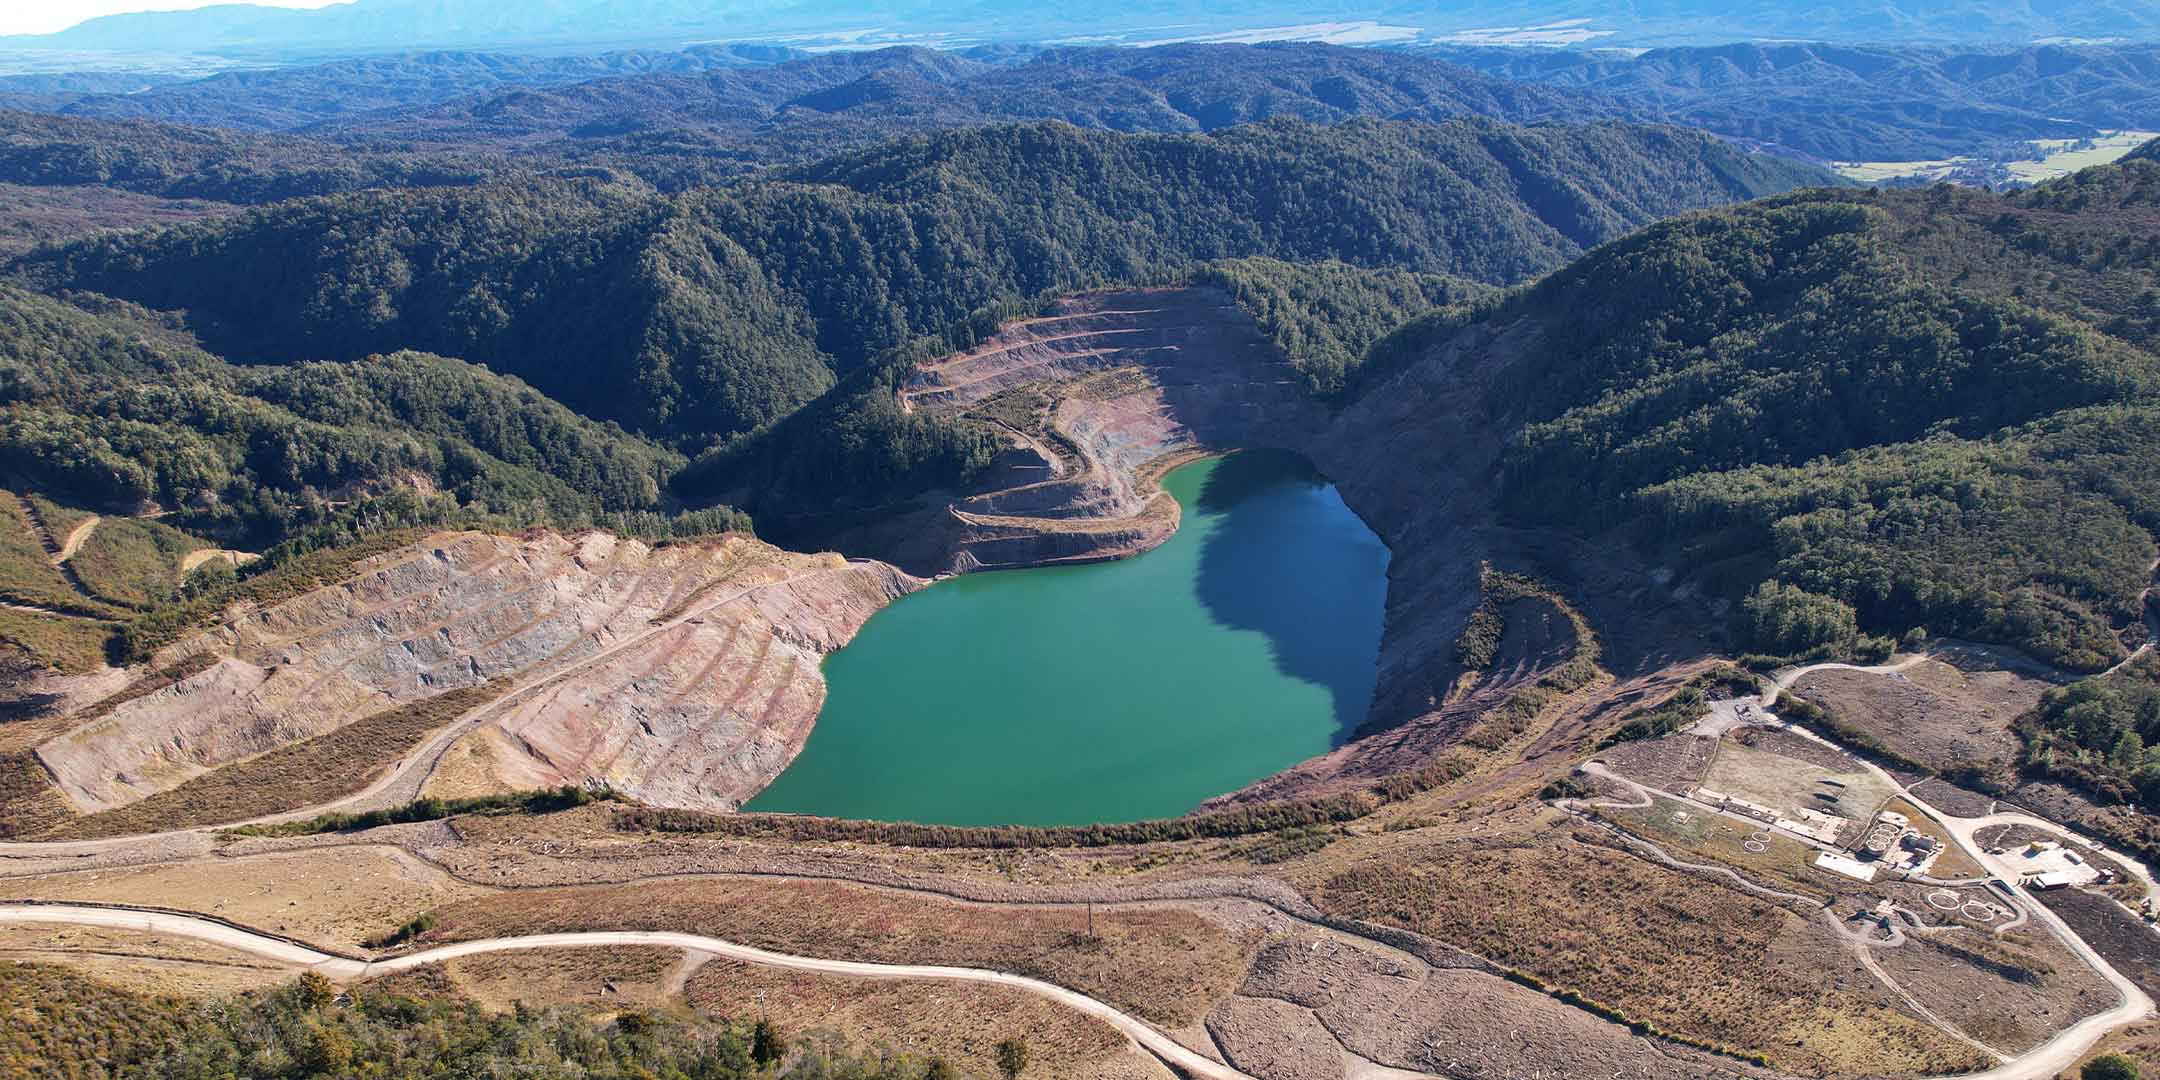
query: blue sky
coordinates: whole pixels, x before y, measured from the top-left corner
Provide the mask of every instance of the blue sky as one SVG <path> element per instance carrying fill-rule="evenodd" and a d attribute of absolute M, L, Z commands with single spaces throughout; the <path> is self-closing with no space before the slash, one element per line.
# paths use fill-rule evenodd
<path fill-rule="evenodd" d="M 222 0 L 14 0 L 0 4 L 0 34 L 47 33 L 57 31 L 98 16 L 135 11 L 188 9 L 209 6 Z M 340 0 L 253 0 L 260 6 L 313 8 L 326 6 Z"/>

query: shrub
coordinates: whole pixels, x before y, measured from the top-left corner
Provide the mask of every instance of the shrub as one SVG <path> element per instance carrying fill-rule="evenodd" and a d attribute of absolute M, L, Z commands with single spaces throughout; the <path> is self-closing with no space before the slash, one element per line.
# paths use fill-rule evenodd
<path fill-rule="evenodd" d="M 2139 1080 L 2140 1070 L 2136 1063 L 2123 1055 L 2110 1053 L 2098 1056 L 2087 1062 L 2080 1072 L 2081 1080 Z"/>

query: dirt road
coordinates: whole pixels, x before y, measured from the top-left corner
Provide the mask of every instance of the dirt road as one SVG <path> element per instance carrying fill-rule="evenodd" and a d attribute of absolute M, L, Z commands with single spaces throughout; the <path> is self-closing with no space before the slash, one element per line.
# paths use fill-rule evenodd
<path fill-rule="evenodd" d="M 80 550 L 99 524 L 102 519 L 94 515 L 77 525 L 63 541 L 54 560 L 56 563 L 71 560 Z"/>
<path fill-rule="evenodd" d="M 2018 884 L 2015 869 L 2000 859 L 1986 854 L 1971 838 L 1978 828 L 2014 815 L 1996 815 L 1986 818 L 1959 818 L 1944 813 L 1911 792 L 1881 767 L 1863 758 L 1857 760 L 1926 817 L 1942 827 L 1967 855 L 1996 875 L 2030 917 L 2041 923 L 2119 993 L 2119 1004 L 2063 1030 L 2041 1046 L 1996 1068 L 1972 1075 L 1973 1080 L 2049 1080 L 2075 1063 L 2088 1049 L 2108 1033 L 2155 1016 L 2155 1002 L 2117 970 L 2051 910 L 2031 898 Z M 1765 706 L 1774 701 L 1777 693 L 1810 671 L 1829 669 L 1853 670 L 1879 674 L 1896 672 L 1926 660 L 1922 655 L 1895 664 L 1867 667 L 1842 664 L 1811 665 L 1782 674 L 1765 694 Z M 1799 724 L 1787 724 L 1771 716 L 1764 718 L 1801 737 L 1835 749 L 1836 745 Z"/>
<path fill-rule="evenodd" d="M 1192 1051 L 1150 1025 L 1086 995 L 1029 977 L 994 970 L 925 965 L 898 965 L 823 959 L 771 952 L 712 937 L 673 932 L 593 932 L 548 934 L 457 943 L 385 960 L 367 961 L 329 955 L 288 941 L 219 922 L 177 914 L 67 905 L 0 906 L 0 923 L 35 923 L 92 926 L 186 937 L 232 948 L 288 965 L 310 968 L 338 981 L 388 974 L 462 956 L 543 948 L 657 946 L 695 952 L 778 969 L 849 978 L 926 980 L 981 983 L 1024 991 L 1107 1022 L 1179 1072 L 1203 1080 L 1254 1080 L 1246 1074 Z"/>

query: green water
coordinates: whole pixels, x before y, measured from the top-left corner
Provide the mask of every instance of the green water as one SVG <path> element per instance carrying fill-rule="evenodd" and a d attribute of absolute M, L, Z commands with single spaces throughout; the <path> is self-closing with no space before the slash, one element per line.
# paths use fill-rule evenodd
<path fill-rule="evenodd" d="M 1372 694 L 1389 553 L 1328 484 L 1295 455 L 1254 451 L 1188 465 L 1169 474 L 1164 485 L 1185 509 L 1181 527 L 1167 544 L 1129 560 L 1091 565 L 982 573 L 941 582 L 890 605 L 824 664 L 830 695 L 801 756 L 745 809 L 947 824 L 1083 824 L 1171 816 L 1335 746 L 1361 722 Z"/>

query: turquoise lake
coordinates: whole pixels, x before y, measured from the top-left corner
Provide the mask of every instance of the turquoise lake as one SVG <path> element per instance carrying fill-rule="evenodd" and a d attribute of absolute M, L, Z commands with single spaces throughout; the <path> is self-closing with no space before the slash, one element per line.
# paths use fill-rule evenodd
<path fill-rule="evenodd" d="M 1386 587 L 1387 549 L 1304 459 L 1281 452 L 1249 451 L 1186 465 L 1163 482 L 1184 509 L 1181 527 L 1165 545 L 1131 559 L 1089 565 L 980 573 L 942 581 L 896 602 L 869 620 L 852 643 L 827 659 L 828 699 L 801 756 L 745 809 L 938 824 L 1087 824 L 1172 816 L 1337 745 L 1362 722 L 1372 694 Z"/>

